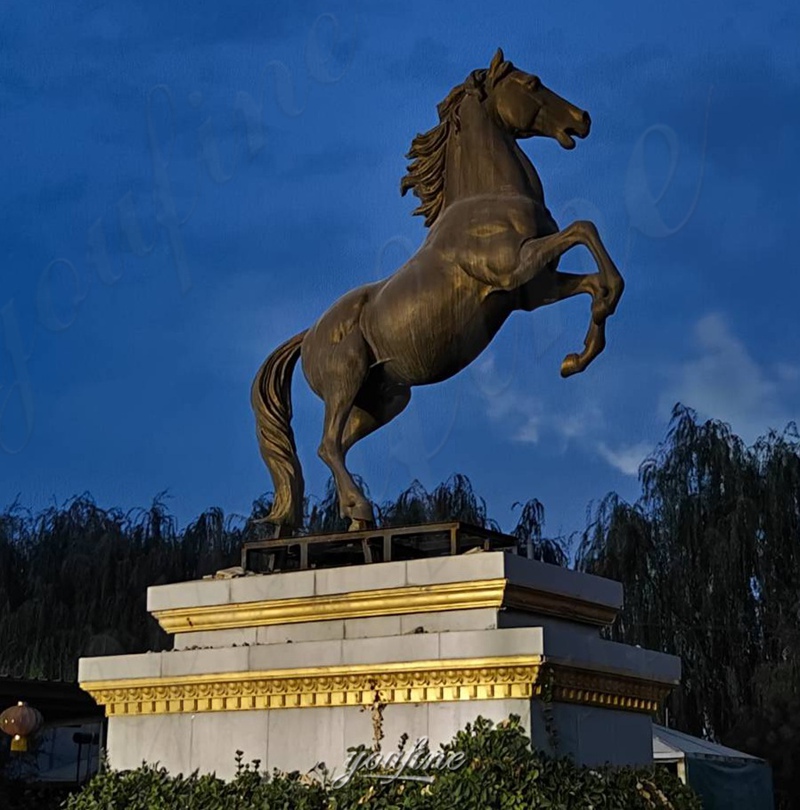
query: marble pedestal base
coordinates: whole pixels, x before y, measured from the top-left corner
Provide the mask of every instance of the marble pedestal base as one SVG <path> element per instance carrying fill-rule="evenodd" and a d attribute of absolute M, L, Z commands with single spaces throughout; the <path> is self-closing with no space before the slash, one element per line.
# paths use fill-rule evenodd
<path fill-rule="evenodd" d="M 623 600 L 620 584 L 496 551 L 459 556 L 185 583 L 148 589 L 148 609 L 175 638 L 171 652 L 81 659 L 79 673 L 82 686 L 104 705 L 109 719 L 108 752 L 112 768 L 131 769 L 144 761 L 161 763 L 173 772 L 215 772 L 226 779 L 235 772 L 235 751 L 261 762 L 261 768 L 306 771 L 319 762 L 341 770 L 351 745 L 372 744 L 377 721 L 384 751 L 394 750 L 401 736 L 428 737 L 435 748 L 480 715 L 498 721 L 518 714 L 537 747 L 552 748 L 553 737 L 545 732 L 544 707 L 553 719 L 558 750 L 584 764 L 645 764 L 652 759 L 651 715 L 681 675 L 678 658 L 601 640 L 598 629 L 612 621 Z"/>

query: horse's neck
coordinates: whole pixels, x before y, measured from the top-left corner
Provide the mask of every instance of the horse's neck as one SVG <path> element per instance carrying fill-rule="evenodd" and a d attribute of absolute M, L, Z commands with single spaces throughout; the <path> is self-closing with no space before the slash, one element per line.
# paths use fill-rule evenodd
<path fill-rule="evenodd" d="M 513 144 L 514 153 L 525 173 L 533 196 L 544 205 L 544 192 L 541 180 L 536 169 L 528 157 L 515 140 Z"/>
<path fill-rule="evenodd" d="M 496 125 L 476 99 L 466 98 L 459 109 L 460 128 L 451 134 L 447 149 L 445 188 L 445 206 L 464 198 L 486 194 L 501 193 L 522 194 L 543 203 L 543 191 L 541 182 L 535 168 L 510 135 Z"/>

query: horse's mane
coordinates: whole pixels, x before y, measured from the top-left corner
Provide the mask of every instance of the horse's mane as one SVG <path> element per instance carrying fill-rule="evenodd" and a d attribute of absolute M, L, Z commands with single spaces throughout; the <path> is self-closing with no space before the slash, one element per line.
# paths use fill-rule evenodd
<path fill-rule="evenodd" d="M 406 157 L 414 161 L 407 166 L 407 174 L 401 179 L 401 194 L 405 195 L 410 189 L 420 201 L 420 205 L 413 211 L 413 215 L 421 215 L 425 217 L 425 226 L 430 227 L 441 212 L 444 201 L 444 187 L 446 160 L 446 147 L 453 127 L 459 128 L 458 112 L 461 103 L 468 93 L 482 93 L 487 70 L 475 70 L 465 82 L 453 88 L 447 96 L 437 107 L 440 123 L 425 133 L 416 136 Z"/>

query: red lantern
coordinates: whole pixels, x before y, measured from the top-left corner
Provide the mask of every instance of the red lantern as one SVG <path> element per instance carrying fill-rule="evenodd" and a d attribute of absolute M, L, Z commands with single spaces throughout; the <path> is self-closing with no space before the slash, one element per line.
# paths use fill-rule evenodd
<path fill-rule="evenodd" d="M 28 750 L 28 738 L 36 733 L 43 724 L 43 717 L 39 711 L 29 706 L 24 702 L 20 701 L 17 705 L 6 710 L 0 715 L 0 729 L 12 737 L 11 746 L 11 752 L 24 752 Z"/>

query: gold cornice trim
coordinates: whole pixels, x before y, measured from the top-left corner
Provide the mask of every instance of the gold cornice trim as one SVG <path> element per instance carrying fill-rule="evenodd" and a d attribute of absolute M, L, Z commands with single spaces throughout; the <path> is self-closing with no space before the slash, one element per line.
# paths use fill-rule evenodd
<path fill-rule="evenodd" d="M 299 597 L 228 604 L 167 609 L 151 612 L 168 634 L 233 629 L 293 623 L 468 609 L 505 607 L 554 616 L 595 625 L 604 625 L 612 622 L 617 612 L 615 608 L 588 602 L 580 599 L 510 584 L 505 578 L 491 579 L 349 592 L 341 594 Z"/>
<path fill-rule="evenodd" d="M 167 633 L 232 629 L 292 623 L 355 618 L 486 607 L 499 607 L 502 603 L 506 579 L 499 578 L 485 580 L 357 591 L 331 595 L 320 595 L 209 606 L 168 609 L 151 613 Z"/>
<path fill-rule="evenodd" d="M 591 602 L 575 597 L 551 592 L 547 592 L 508 583 L 504 592 L 503 605 L 509 608 L 556 617 L 599 626 L 612 624 L 619 610 L 615 607 Z"/>
<path fill-rule="evenodd" d="M 384 704 L 427 703 L 447 701 L 537 698 L 653 714 L 672 688 L 669 684 L 579 668 L 545 660 L 542 656 L 505 656 L 500 657 L 324 667 L 90 682 L 80 684 L 100 705 L 104 705 L 108 716 L 136 716 L 157 714 L 373 705 L 376 701 Z"/>
<path fill-rule="evenodd" d="M 80 684 L 100 705 L 104 705 L 108 716 L 270 709 L 373 705 L 377 700 L 382 703 L 423 703 L 477 699 L 523 698 L 532 696 L 542 660 L 541 656 L 509 656 L 466 660 L 459 659 L 325 667 L 91 682 Z"/>
<path fill-rule="evenodd" d="M 544 680 L 552 685 L 552 700 L 559 702 L 576 703 L 652 714 L 657 712 L 661 703 L 673 689 L 672 684 L 613 673 L 581 668 L 559 663 L 549 663 L 545 671 Z"/>

